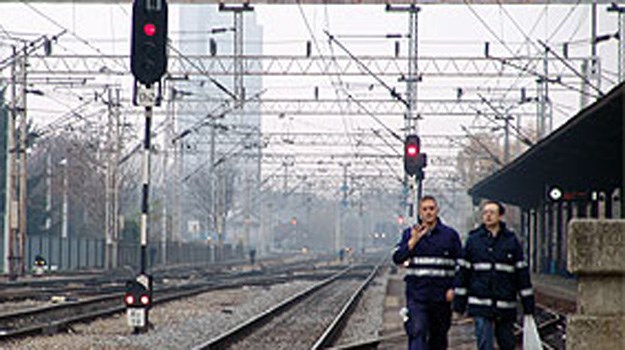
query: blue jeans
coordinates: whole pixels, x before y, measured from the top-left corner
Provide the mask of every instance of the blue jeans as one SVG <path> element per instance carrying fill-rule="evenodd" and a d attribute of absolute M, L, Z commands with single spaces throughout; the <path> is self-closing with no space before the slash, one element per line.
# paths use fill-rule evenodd
<path fill-rule="evenodd" d="M 475 335 L 477 339 L 477 348 L 480 350 L 493 350 L 494 346 L 494 337 L 496 338 L 498 346 L 502 350 L 514 350 L 516 345 L 516 339 L 514 332 L 513 320 L 500 319 L 496 318 L 475 317 Z"/>
<path fill-rule="evenodd" d="M 404 324 L 407 333 L 409 338 L 408 350 L 446 350 L 448 345 L 447 334 L 451 325 L 451 310 L 450 303 L 446 302 L 421 302 L 409 300 L 407 304 L 409 314 L 409 318 Z"/>

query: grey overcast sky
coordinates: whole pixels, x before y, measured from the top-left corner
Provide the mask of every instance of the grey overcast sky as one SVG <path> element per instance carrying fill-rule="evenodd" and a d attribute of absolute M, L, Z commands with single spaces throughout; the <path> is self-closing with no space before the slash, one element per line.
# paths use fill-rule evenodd
<path fill-rule="evenodd" d="M 546 41 L 555 48 L 560 48 L 563 42 L 572 42 L 569 56 L 586 57 L 590 55 L 590 5 L 542 6 L 514 5 L 507 6 L 431 5 L 423 6 L 419 18 L 419 40 L 420 54 L 424 56 L 451 56 L 482 57 L 484 41 L 491 41 L 491 54 L 498 56 L 509 56 L 518 52 L 532 56 L 536 55 L 539 48 L 538 39 Z M 354 38 L 363 35 L 379 36 L 387 33 L 408 33 L 408 18 L 406 14 L 384 12 L 384 7 L 371 5 L 313 6 L 260 6 L 255 8 L 258 23 L 263 26 L 263 54 L 301 54 L 305 53 L 305 42 L 314 36 L 322 53 L 328 57 L 333 53 L 344 55 L 336 45 L 330 47 L 322 30 L 329 30 L 357 55 L 392 55 L 394 51 L 394 40 L 374 38 Z M 0 8 L 0 40 L 1 56 L 6 58 L 12 38 L 31 38 L 43 34 L 53 35 L 63 27 L 75 34 L 66 34 L 54 48 L 56 54 L 94 54 L 101 53 L 126 54 L 129 50 L 130 5 L 98 5 L 1 3 Z M 358 95 L 388 98 L 388 93 L 378 86 L 365 92 L 367 86 L 376 82 L 371 78 L 322 78 L 312 79 L 289 78 L 263 79 L 268 97 L 312 97 L 312 86 L 319 86 L 321 97 L 336 97 L 338 86 Z M 516 82 L 512 88 L 510 82 L 497 79 L 462 80 L 451 78 L 425 80 L 419 87 L 419 98 L 455 98 L 457 86 L 469 90 L 479 87 L 488 88 L 510 89 L 509 96 L 518 97 L 520 86 L 526 86 L 530 95 L 535 94 L 535 84 Z M 265 117 L 262 122 L 264 130 L 336 130 L 336 118 L 298 117 L 280 121 L 275 117 Z M 561 124 L 579 109 L 579 94 L 572 92 L 557 92 L 564 89 L 554 85 L 552 99 L 555 104 L 555 126 Z M 598 46 L 605 78 L 601 87 L 605 92 L 615 82 L 617 40 L 610 40 Z M 430 133 L 459 132 L 459 124 L 471 124 L 471 118 L 443 118 L 427 118 L 422 123 L 422 131 Z M 615 33 L 617 28 L 616 15 L 608 14 L 605 5 L 598 7 L 598 34 Z M 30 100 L 33 106 L 44 105 L 53 110 L 62 111 L 69 103 L 60 91 L 58 96 L 34 97 Z M 356 118 L 343 118 L 338 131 L 351 130 L 376 125 L 370 120 L 363 116 Z M 176 40 L 180 35 L 177 31 L 179 5 L 170 5 L 170 36 Z M 400 128 L 403 123 L 400 117 L 384 120 L 394 128 Z M 390 80 L 389 84 L 404 92 L 404 84 Z M 408 50 L 405 39 L 401 44 L 402 55 Z M 129 88 L 128 79 L 120 79 L 120 83 Z M 206 40 L 195 35 L 188 40 Z M 80 42 L 87 39 L 89 45 Z M 6 69 L 1 76 L 7 77 Z"/>

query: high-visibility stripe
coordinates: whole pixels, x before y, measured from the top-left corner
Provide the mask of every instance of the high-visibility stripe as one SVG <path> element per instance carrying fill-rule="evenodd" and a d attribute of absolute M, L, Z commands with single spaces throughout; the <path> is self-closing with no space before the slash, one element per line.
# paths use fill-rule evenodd
<path fill-rule="evenodd" d="M 422 276 L 441 277 L 454 277 L 455 273 L 455 272 L 451 270 L 435 269 L 434 269 L 409 268 L 406 272 L 407 275 L 417 276 L 422 277 Z"/>
<path fill-rule="evenodd" d="M 469 269 L 471 268 L 471 263 L 470 263 L 464 259 L 457 259 L 457 264 L 462 267 Z"/>
<path fill-rule="evenodd" d="M 492 304 L 492 300 L 490 299 L 483 299 L 474 297 L 470 297 L 469 296 L 468 301 L 469 304 L 487 306 L 491 306 Z"/>
<path fill-rule="evenodd" d="M 493 304 L 493 300 L 491 299 L 485 299 L 474 297 L 469 297 L 468 299 L 468 303 L 473 305 L 488 306 L 492 306 Z M 518 307 L 516 302 L 504 301 L 499 301 L 499 300 L 495 302 L 495 306 L 498 308 L 514 308 Z"/>
<path fill-rule="evenodd" d="M 473 263 L 473 269 L 477 271 L 484 271 L 491 270 L 492 268 L 492 264 L 490 263 Z"/>
<path fill-rule="evenodd" d="M 522 297 L 525 297 L 533 295 L 533 289 L 531 288 L 526 288 L 528 289 L 524 289 L 519 292 Z"/>
<path fill-rule="evenodd" d="M 458 295 L 466 295 L 467 293 L 467 289 L 465 288 L 455 288 L 454 291 L 455 294 Z"/>
<path fill-rule="evenodd" d="M 515 266 L 507 264 L 499 263 L 495 263 L 495 270 L 500 271 L 514 273 L 515 271 Z"/>
<path fill-rule="evenodd" d="M 522 269 L 528 267 L 528 263 L 525 261 L 518 261 L 515 265 L 516 268 L 518 269 Z"/>
<path fill-rule="evenodd" d="M 515 308 L 517 307 L 517 303 L 516 302 L 502 301 L 496 301 L 496 307 L 499 308 Z"/>
<path fill-rule="evenodd" d="M 454 259 L 443 258 L 437 257 L 413 257 L 412 259 L 412 263 L 418 265 L 434 265 L 451 266 L 455 266 L 455 262 L 456 263 Z"/>

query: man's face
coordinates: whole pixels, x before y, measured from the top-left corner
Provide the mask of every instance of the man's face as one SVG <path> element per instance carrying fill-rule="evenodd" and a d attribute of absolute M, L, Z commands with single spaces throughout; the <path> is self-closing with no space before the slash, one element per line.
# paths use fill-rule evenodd
<path fill-rule="evenodd" d="M 420 203 L 419 214 L 421 219 L 427 224 L 432 224 L 436 222 L 438 214 L 438 208 L 436 202 L 432 200 L 425 200 Z"/>
<path fill-rule="evenodd" d="M 493 203 L 488 203 L 483 207 L 482 211 L 482 215 L 483 223 L 487 226 L 491 226 L 496 225 L 500 222 L 501 218 L 501 216 L 499 213 L 499 206 Z"/>

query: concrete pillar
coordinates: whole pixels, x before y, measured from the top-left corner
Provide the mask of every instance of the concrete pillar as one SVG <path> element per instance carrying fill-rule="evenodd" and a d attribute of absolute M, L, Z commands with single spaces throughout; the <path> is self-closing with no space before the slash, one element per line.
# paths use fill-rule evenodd
<path fill-rule="evenodd" d="M 569 271 L 578 275 L 578 290 L 577 313 L 568 317 L 567 332 L 567 349 L 583 350 L 587 349 L 618 350 L 625 348 L 625 283 L 625 220 L 608 220 L 574 219 L 570 225 L 570 233 L 568 239 L 568 267 Z"/>
<path fill-rule="evenodd" d="M 537 243 L 538 239 L 537 230 L 538 225 L 537 222 L 537 209 L 531 209 L 530 212 L 530 253 L 531 251 L 530 265 L 533 273 L 538 273 L 538 262 Z"/>
<path fill-rule="evenodd" d="M 537 262 L 538 273 L 546 273 L 548 270 L 548 244 L 547 235 L 546 235 L 548 226 L 547 223 L 547 207 L 544 203 L 539 206 L 538 226 L 537 228 L 538 232 L 537 249 L 538 253 Z"/>
<path fill-rule="evenodd" d="M 555 238 L 556 236 L 555 245 L 555 274 L 561 274 L 565 265 L 563 264 L 565 260 L 563 257 L 563 251 L 564 227 L 566 224 L 564 211 L 565 209 L 562 202 L 560 202 L 555 205 L 556 212 L 554 221 L 555 223 Z"/>

